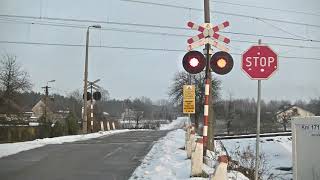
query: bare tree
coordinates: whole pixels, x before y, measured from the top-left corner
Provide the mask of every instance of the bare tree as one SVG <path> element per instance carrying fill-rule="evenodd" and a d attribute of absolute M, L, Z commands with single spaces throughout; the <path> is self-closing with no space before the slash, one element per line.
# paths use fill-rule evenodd
<path fill-rule="evenodd" d="M 297 108 L 293 108 L 290 112 L 289 108 L 287 111 L 289 112 L 283 111 L 282 114 L 281 112 L 279 116 L 281 120 L 281 122 L 279 123 L 281 123 L 284 129 L 284 131 L 287 131 L 287 127 L 292 118 L 293 117 L 301 115 L 298 112 Z"/>
<path fill-rule="evenodd" d="M 0 111 L 3 113 L 16 113 L 22 111 L 22 108 L 17 103 L 19 93 L 31 89 L 31 84 L 30 82 L 28 73 L 22 69 L 20 64 L 16 61 L 16 56 L 8 54 L 6 54 L 0 57 Z"/>
<path fill-rule="evenodd" d="M 32 85 L 30 81 L 30 78 L 28 73 L 22 69 L 21 65 L 17 62 L 16 57 L 16 56 L 8 54 L 4 54 L 0 60 L 0 87 L 3 92 L 3 97 L 7 99 L 11 99 L 14 97 L 15 93 L 24 91 L 29 90 L 31 89 Z"/>
<path fill-rule="evenodd" d="M 100 88 L 99 90 L 101 93 L 101 101 L 106 102 L 110 99 L 110 96 L 109 91 L 103 88 Z"/>
<path fill-rule="evenodd" d="M 77 89 L 68 94 L 68 97 L 71 98 L 75 100 L 80 104 L 82 103 L 83 96 L 82 95 L 82 91 L 81 93 L 80 89 Z"/>
<path fill-rule="evenodd" d="M 195 85 L 196 97 L 195 96 L 196 102 L 195 112 L 196 111 L 194 118 L 195 118 L 195 127 L 198 128 L 198 119 L 203 112 L 204 98 L 204 86 L 205 74 L 204 72 L 193 75 L 190 75 L 186 72 L 182 71 L 175 74 L 172 85 L 169 90 L 169 95 L 174 102 L 176 104 L 181 106 L 182 105 L 183 97 L 183 85 L 188 85 L 189 83 L 190 82 Z M 219 96 L 219 92 L 221 87 L 221 83 L 218 79 L 212 78 L 212 90 L 213 94 L 212 94 L 215 101 L 215 102 L 218 100 Z"/>
<path fill-rule="evenodd" d="M 255 159 L 256 161 L 255 153 L 252 147 L 250 146 L 245 147 L 244 149 L 240 149 L 240 146 L 236 146 L 234 150 L 230 152 L 231 160 L 228 169 L 233 170 L 240 172 L 244 175 L 251 180 L 255 179 L 254 178 L 255 172 Z M 275 174 L 271 172 L 272 166 L 270 165 L 268 156 L 264 153 L 263 152 L 259 154 L 259 158 L 260 160 L 258 166 L 258 179 L 260 180 L 264 179 L 269 180 L 282 180 L 283 178 L 281 174 Z"/>
<path fill-rule="evenodd" d="M 134 115 L 135 113 L 134 117 L 135 115 L 136 127 L 134 128 L 139 129 L 139 122 L 143 117 L 143 113 L 145 112 L 141 111 L 135 111 Z"/>

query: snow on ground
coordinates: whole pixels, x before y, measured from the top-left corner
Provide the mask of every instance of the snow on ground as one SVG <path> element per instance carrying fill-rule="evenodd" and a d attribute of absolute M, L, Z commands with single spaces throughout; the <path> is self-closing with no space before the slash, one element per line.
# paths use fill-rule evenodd
<path fill-rule="evenodd" d="M 185 125 L 184 124 L 190 123 L 190 121 L 188 117 L 178 117 L 177 119 L 172 121 L 171 123 L 167 124 L 162 124 L 161 123 L 160 130 L 169 130 L 181 128 Z"/>
<path fill-rule="evenodd" d="M 265 137 L 261 138 L 261 142 L 260 145 L 261 149 L 260 152 L 264 153 L 266 156 L 267 163 L 269 164 L 270 172 L 275 174 L 278 175 L 278 174 L 285 179 L 291 179 L 292 177 L 292 171 L 284 171 L 278 170 L 275 168 L 284 167 L 292 167 L 292 152 L 291 148 L 292 144 L 290 136 L 280 136 L 276 137 Z M 235 151 L 238 147 L 240 151 L 243 151 L 246 147 L 250 146 L 252 150 L 256 151 L 255 150 L 255 146 L 256 140 L 255 138 L 248 138 L 246 139 L 236 139 L 222 140 L 222 142 L 226 148 L 230 156 L 232 157 L 232 151 Z"/>
<path fill-rule="evenodd" d="M 174 131 L 170 132 L 163 138 L 157 142 L 143 160 L 141 165 L 137 168 L 130 179 L 131 180 L 163 180 L 184 179 L 188 179 L 190 175 L 190 171 L 191 161 L 186 159 L 186 153 L 184 150 L 178 149 L 184 147 L 184 141 L 185 130 L 179 129 Z"/>
<path fill-rule="evenodd" d="M 168 133 L 165 137 L 159 140 L 145 157 L 142 161 L 141 165 L 135 170 L 133 174 L 129 180 L 206 180 L 209 178 L 190 178 L 191 172 L 191 160 L 187 158 L 186 151 L 181 149 L 185 144 L 185 131 L 181 129 L 177 129 Z M 234 172 L 230 172 L 228 175 L 230 180 L 248 180 L 240 173 Z"/>
<path fill-rule="evenodd" d="M 24 151 L 44 146 L 50 144 L 61 144 L 67 142 L 81 141 L 96 138 L 103 136 L 119 133 L 126 132 L 130 130 L 125 129 L 123 130 L 118 130 L 106 131 L 82 135 L 75 135 L 65 136 L 50 138 L 38 139 L 31 141 L 12 143 L 10 143 L 0 144 L 0 158 L 6 156 L 7 156 L 18 153 L 22 151 Z"/>

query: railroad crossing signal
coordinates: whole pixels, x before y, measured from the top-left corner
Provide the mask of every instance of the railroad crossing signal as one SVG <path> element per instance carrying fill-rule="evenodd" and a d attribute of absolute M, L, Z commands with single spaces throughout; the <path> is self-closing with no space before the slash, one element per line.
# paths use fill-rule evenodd
<path fill-rule="evenodd" d="M 91 100 L 92 99 L 96 100 L 97 101 L 101 100 L 101 98 L 102 96 L 100 91 L 101 87 L 96 84 L 96 83 L 100 81 L 100 79 L 98 79 L 92 82 L 88 81 L 87 82 L 87 86 L 90 87 L 91 91 L 91 92 L 87 92 L 87 101 Z M 93 89 L 97 92 L 92 93 L 92 90 Z M 84 100 L 84 96 L 83 94 L 83 98 Z"/>
<path fill-rule="evenodd" d="M 101 100 L 102 97 L 101 92 L 97 91 L 93 93 L 93 99 L 97 101 L 100 100 Z"/>
<path fill-rule="evenodd" d="M 212 56 L 210 60 L 210 66 L 213 72 L 220 75 L 224 75 L 228 73 L 232 70 L 234 64 L 232 56 L 228 53 L 223 51 L 219 51 Z M 195 51 L 188 51 L 190 52 L 186 53 L 183 59 L 182 63 L 184 68 L 187 72 L 191 74 L 195 74 L 199 73 L 204 70 L 204 69 L 206 65 L 206 61 L 204 56 L 201 52 Z"/>
<path fill-rule="evenodd" d="M 229 73 L 233 67 L 233 60 L 232 56 L 228 53 L 229 49 L 217 41 L 220 41 L 226 44 L 230 43 L 230 39 L 219 34 L 217 32 L 229 26 L 229 22 L 225 20 L 225 22 L 214 27 L 211 23 L 206 23 L 202 25 L 198 25 L 192 22 L 188 22 L 187 26 L 192 29 L 200 32 L 201 33 L 187 40 L 188 44 L 188 48 L 187 48 L 189 52 L 184 56 L 183 61 L 183 66 L 186 71 L 192 74 L 196 74 L 202 71 L 206 65 L 206 60 L 203 54 L 197 51 L 191 51 L 195 48 L 207 44 L 209 44 L 221 50 L 213 55 L 210 60 L 210 66 L 213 72 L 222 75 Z"/>
<path fill-rule="evenodd" d="M 188 44 L 189 44 L 187 49 L 190 51 L 191 50 L 195 48 L 203 45 L 207 43 L 208 43 L 223 51 L 228 51 L 228 48 L 227 48 L 223 45 L 217 42 L 216 40 L 221 41 L 226 44 L 230 43 L 230 39 L 217 33 L 218 32 L 223 29 L 229 26 L 229 22 L 225 20 L 225 22 L 221 24 L 216 26 L 212 26 L 212 24 L 208 23 L 203 24 L 205 25 L 198 25 L 192 22 L 188 22 L 187 26 L 194 30 L 199 30 L 197 31 L 202 32 L 196 36 L 192 37 L 187 40 Z"/>
<path fill-rule="evenodd" d="M 258 80 L 264 80 L 269 78 L 278 68 L 278 60 L 277 55 L 271 48 L 267 46 L 257 45 L 258 46 L 253 46 L 248 49 L 242 56 L 242 66 L 241 64 L 242 69 L 251 79 Z"/>
<path fill-rule="evenodd" d="M 189 73 L 194 74 L 200 73 L 204 68 L 206 64 L 205 58 L 203 54 L 197 51 L 189 51 L 188 54 L 187 52 L 183 58 L 183 61 L 182 61 L 184 69 Z"/>
<path fill-rule="evenodd" d="M 232 56 L 228 53 L 223 51 L 218 51 L 220 52 L 215 53 L 211 58 L 210 64 L 212 71 L 216 73 L 216 74 L 223 75 L 228 73 L 232 70 L 233 66 L 234 65 Z"/>
<path fill-rule="evenodd" d="M 87 92 L 87 100 L 88 102 L 91 98 L 91 93 L 89 92 Z M 84 98 L 84 93 L 83 95 L 83 100 Z"/>

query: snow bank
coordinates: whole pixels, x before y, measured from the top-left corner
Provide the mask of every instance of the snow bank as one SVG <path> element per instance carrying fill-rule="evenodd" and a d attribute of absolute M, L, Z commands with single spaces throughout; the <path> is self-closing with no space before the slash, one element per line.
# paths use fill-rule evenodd
<path fill-rule="evenodd" d="M 143 180 L 147 179 L 152 180 L 206 180 L 209 178 L 190 178 L 191 172 L 191 160 L 187 158 L 186 150 L 180 149 L 184 147 L 185 139 L 185 133 L 182 129 L 178 129 L 170 132 L 163 138 L 159 140 L 145 157 L 142 161 L 141 165 L 136 169 L 129 180 Z M 249 180 L 240 173 L 231 171 L 228 175 L 230 180 Z"/>
<path fill-rule="evenodd" d="M 12 143 L 10 143 L 0 144 L 0 158 L 6 156 L 7 156 L 18 153 L 22 151 L 24 151 L 44 146 L 50 144 L 61 144 L 67 142 L 81 141 L 99 137 L 118 133 L 127 132 L 128 130 L 124 129 L 126 130 L 120 130 L 106 131 L 82 135 L 77 135 L 65 136 L 50 138 L 38 139 L 31 141 Z"/>
<path fill-rule="evenodd" d="M 131 180 L 139 180 L 150 179 L 154 180 L 189 179 L 191 171 L 190 167 L 191 165 L 191 161 L 186 159 L 186 153 L 184 150 L 178 149 L 184 147 L 184 142 L 185 131 L 179 129 L 168 133 L 167 136 L 159 140 L 145 157 L 141 164 L 135 171 L 130 179 Z M 182 120 L 178 118 L 176 121 Z M 167 127 L 171 127 L 171 123 L 170 126 L 168 125 Z"/>
<path fill-rule="evenodd" d="M 170 130 L 182 128 L 185 124 L 190 122 L 189 117 L 179 117 L 175 120 L 174 120 L 169 124 L 161 124 L 160 130 Z"/>

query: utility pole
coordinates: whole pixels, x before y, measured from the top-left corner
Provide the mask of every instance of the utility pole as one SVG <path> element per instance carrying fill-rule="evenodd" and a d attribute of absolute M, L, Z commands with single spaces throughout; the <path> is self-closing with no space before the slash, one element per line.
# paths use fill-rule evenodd
<path fill-rule="evenodd" d="M 55 80 L 50 80 L 49 82 L 48 80 L 46 86 L 42 87 L 43 90 L 44 88 L 45 93 L 44 104 L 45 108 L 44 106 L 44 120 L 46 124 L 47 122 L 47 105 L 49 93 L 49 88 L 52 88 L 48 86 L 48 83 L 51 82 L 55 82 Z"/>
<path fill-rule="evenodd" d="M 86 33 L 86 45 L 85 62 L 84 79 L 84 93 L 83 98 L 84 96 L 83 109 L 83 122 L 82 126 L 83 134 L 86 134 L 87 132 L 87 93 L 88 83 L 87 85 L 88 77 L 88 59 L 89 41 L 89 32 L 90 28 L 101 28 L 101 26 L 99 25 L 90 25 L 92 26 L 88 26 Z"/>
<path fill-rule="evenodd" d="M 84 94 L 83 112 L 83 117 L 82 128 L 83 134 L 86 134 L 87 132 L 87 88 L 88 72 L 88 53 L 89 35 L 89 31 L 90 25 L 87 29 L 86 36 L 86 46 L 85 63 L 84 80 Z"/>
<path fill-rule="evenodd" d="M 213 130 L 214 130 L 213 112 L 212 101 L 213 101 L 212 96 L 211 85 L 212 87 L 212 80 L 210 66 L 210 60 L 212 52 L 211 46 L 208 42 L 205 46 L 204 52 L 206 59 L 205 80 L 205 94 L 204 111 L 203 132 L 203 142 L 204 140 L 203 147 L 203 154 L 205 157 L 207 149 L 212 150 L 214 149 L 214 134 Z M 209 0 L 204 0 L 204 17 L 205 23 L 210 23 L 210 11 Z"/>
<path fill-rule="evenodd" d="M 41 88 L 46 89 L 43 91 L 45 91 L 44 106 L 44 120 L 46 124 L 47 122 L 47 100 L 49 93 L 49 88 L 52 88 L 50 87 L 48 85 L 44 87 Z"/>

